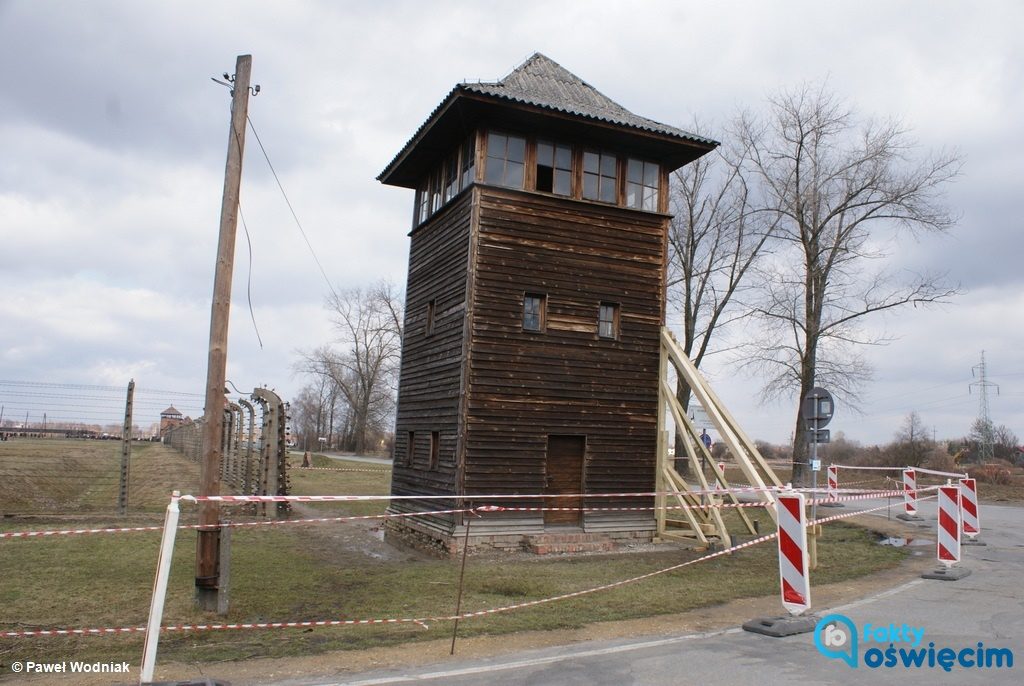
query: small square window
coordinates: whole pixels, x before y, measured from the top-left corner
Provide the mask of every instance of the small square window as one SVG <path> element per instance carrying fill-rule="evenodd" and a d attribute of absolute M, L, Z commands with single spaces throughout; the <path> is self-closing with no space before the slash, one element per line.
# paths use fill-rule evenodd
<path fill-rule="evenodd" d="M 657 211 L 659 203 L 659 168 L 657 164 L 630 158 L 627 163 L 626 194 L 626 206 L 651 211 Z"/>
<path fill-rule="evenodd" d="M 607 152 L 584 151 L 583 156 L 583 195 L 584 199 L 613 203 L 617 202 L 618 184 L 618 178 L 617 159 L 615 155 Z"/>
<path fill-rule="evenodd" d="M 539 294 L 534 294 L 528 293 L 524 295 L 522 328 L 527 331 L 543 331 L 545 323 L 546 296 Z"/>
<path fill-rule="evenodd" d="M 538 141 L 536 148 L 536 190 L 566 196 L 571 195 L 571 177 L 572 171 L 571 162 L 572 156 L 570 147 L 565 145 L 543 141 Z"/>
<path fill-rule="evenodd" d="M 599 309 L 598 334 L 600 338 L 618 339 L 619 333 L 619 305 L 614 303 L 601 302 Z"/>
<path fill-rule="evenodd" d="M 430 453 L 429 470 L 436 470 L 439 465 L 439 453 L 440 435 L 438 431 L 431 431 L 430 448 Z"/>
<path fill-rule="evenodd" d="M 485 183 L 515 188 L 523 189 L 525 161 L 526 138 L 491 132 L 488 136 L 485 178 Z"/>

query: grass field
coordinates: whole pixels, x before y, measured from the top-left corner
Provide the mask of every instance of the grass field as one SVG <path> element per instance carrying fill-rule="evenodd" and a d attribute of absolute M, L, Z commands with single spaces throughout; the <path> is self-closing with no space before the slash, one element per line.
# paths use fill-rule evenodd
<path fill-rule="evenodd" d="M 241 528 L 232 533 L 231 609 L 226 619 L 197 611 L 192 602 L 195 535 L 191 530 L 178 533 L 164 624 L 426 617 L 451 615 L 458 586 L 458 562 L 398 552 L 383 558 L 352 542 L 373 537 L 365 528 L 348 522 Z M 160 533 L 152 532 L 0 540 L 0 629 L 11 630 L 63 627 L 116 627 L 145 625 Z M 672 613 L 777 591 L 777 555 L 770 543 L 611 590 L 461 622 L 459 635 L 496 634 L 526 630 L 572 628 L 588 623 Z M 663 569 L 697 557 L 698 553 L 672 546 L 631 553 L 566 557 L 469 557 L 462 609 L 470 612 L 569 593 Z M 430 638 L 451 630 L 450 622 L 428 622 L 429 629 L 414 624 L 333 628 L 171 633 L 161 638 L 160 661 L 200 662 L 304 654 L 338 649 L 374 647 Z M 131 524 L 158 520 L 171 488 L 194 492 L 199 467 L 157 443 L 133 452 L 132 476 L 138 485 Z M 899 564 L 903 550 L 876 545 L 876 536 L 855 526 L 828 525 L 819 547 L 820 567 L 813 575 L 815 585 L 851 578 Z M 99 637 L 0 639 L 0 664 L 31 655 L 36 659 L 140 660 L 141 635 Z M 390 472 L 295 471 L 292 484 L 296 494 L 386 494 Z M 39 483 L 33 496 L 73 502 L 74 526 L 118 524 L 118 517 L 82 514 L 107 501 L 107 493 L 86 483 L 70 488 L 63 480 L 58 494 Z M 323 515 L 380 513 L 381 503 L 331 503 L 312 510 Z M 99 475 L 101 459 L 117 461 L 120 455 L 90 455 L 84 447 L 62 451 L 69 465 L 85 465 Z M 60 526 L 60 517 L 4 519 L 0 527 L 7 531 Z M 365 464 L 330 461 L 318 456 L 316 465 L 373 469 Z M 36 450 L 53 450 L 55 441 L 38 441 Z M 194 521 L 189 506 L 183 505 L 183 522 Z M 27 441 L 19 449 L 22 456 L 32 453 Z M 98 454 L 111 447 L 94 441 Z"/>

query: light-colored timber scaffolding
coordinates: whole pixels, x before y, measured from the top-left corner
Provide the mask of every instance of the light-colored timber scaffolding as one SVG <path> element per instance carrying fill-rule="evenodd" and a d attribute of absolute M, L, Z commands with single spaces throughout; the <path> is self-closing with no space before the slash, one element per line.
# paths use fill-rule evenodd
<path fill-rule="evenodd" d="M 735 493 L 729 490 L 728 480 L 706 448 L 697 429 L 680 404 L 668 372 L 671 365 L 677 377 L 691 388 L 690 403 L 699 402 L 751 487 L 755 487 L 746 499 L 763 502 L 765 511 L 775 521 L 775 496 L 765 488 L 783 485 L 749 438 L 682 350 L 672 333 L 663 326 L 661 340 L 657 459 L 657 537 L 662 538 L 680 538 L 695 539 L 706 546 L 712 537 L 726 547 L 731 546 L 731 538 L 722 517 L 721 505 L 725 499 L 736 505 L 740 502 Z M 675 430 L 685 448 L 696 484 L 691 484 L 678 473 L 669 454 L 669 445 L 673 443 L 666 428 L 668 415 L 672 417 Z M 722 489 L 722 494 L 709 493 L 716 488 L 709 484 L 701 467 L 700 457 L 705 457 Z M 736 511 L 750 535 L 757 532 L 745 508 L 735 507 Z"/>

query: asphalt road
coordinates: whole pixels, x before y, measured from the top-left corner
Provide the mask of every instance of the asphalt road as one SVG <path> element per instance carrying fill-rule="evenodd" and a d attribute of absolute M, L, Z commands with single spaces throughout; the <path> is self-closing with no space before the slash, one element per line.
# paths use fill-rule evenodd
<path fill-rule="evenodd" d="M 367 456 L 333 452 L 328 451 L 324 452 L 316 451 L 330 459 L 352 461 L 380 465 L 391 466 L 392 462 L 391 458 L 380 457 L 376 456 Z M 290 450 L 289 454 L 301 457 L 304 451 L 298 450 Z"/>
<path fill-rule="evenodd" d="M 813 609 L 820 617 L 839 612 L 853 621 L 860 642 L 856 669 L 840 659 L 828 658 L 816 649 L 811 633 L 778 639 L 747 632 L 738 627 L 708 634 L 690 634 L 635 641 L 621 640 L 551 648 L 497 658 L 448 662 L 403 672 L 381 671 L 346 676 L 337 680 L 289 681 L 289 685 L 373 686 L 391 684 L 424 684 L 509 686 L 532 685 L 724 684 L 849 685 L 888 683 L 911 685 L 1024 684 L 1024 507 L 982 506 L 981 517 L 985 547 L 964 547 L 962 566 L 971 570 L 971 575 L 955 582 L 917 579 L 845 606 Z M 870 648 L 888 649 L 889 643 L 864 642 L 863 632 L 869 623 L 873 627 L 906 626 L 925 631 L 919 648 L 975 649 L 980 641 L 987 648 L 1009 648 L 1013 653 L 1013 668 L 953 666 L 948 673 L 939 666 L 907 667 L 869 667 L 864 660 Z M 919 505 L 928 527 L 935 527 L 935 501 Z M 910 643 L 895 642 L 894 648 L 911 648 Z"/>

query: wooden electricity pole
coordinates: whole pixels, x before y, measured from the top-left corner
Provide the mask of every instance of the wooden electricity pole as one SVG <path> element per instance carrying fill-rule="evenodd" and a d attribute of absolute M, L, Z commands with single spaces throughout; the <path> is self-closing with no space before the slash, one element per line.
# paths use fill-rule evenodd
<path fill-rule="evenodd" d="M 226 400 L 224 395 L 226 370 L 228 330 L 241 173 L 250 87 L 251 55 L 237 56 L 232 95 L 231 127 L 229 136 L 211 317 L 201 472 L 200 496 L 220 495 L 220 463 L 222 459 L 223 425 Z M 220 510 L 218 502 L 203 501 L 200 506 L 199 523 L 203 528 L 198 531 L 195 581 L 197 602 L 201 609 L 213 611 L 218 610 L 220 539 Z"/>

